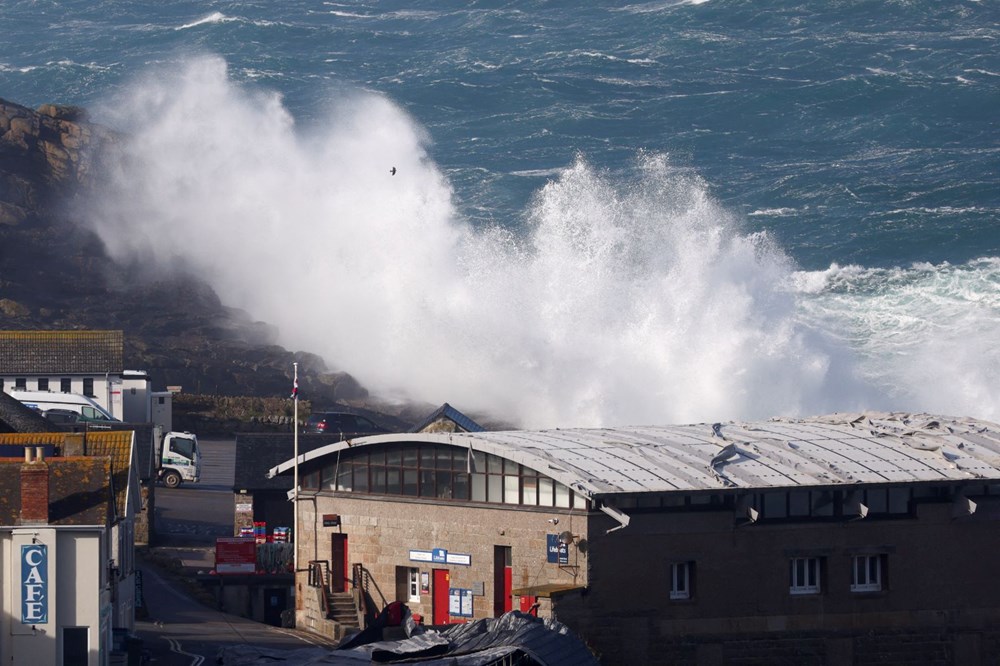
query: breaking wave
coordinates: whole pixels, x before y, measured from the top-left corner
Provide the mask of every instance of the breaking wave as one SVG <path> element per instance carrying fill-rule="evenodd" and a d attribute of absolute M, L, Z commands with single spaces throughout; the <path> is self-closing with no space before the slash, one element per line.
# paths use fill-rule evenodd
<path fill-rule="evenodd" d="M 711 197 L 705 184 L 658 154 L 639 155 L 627 177 L 600 172 L 581 156 L 538 191 L 524 215 L 527 226 L 474 227 L 458 216 L 448 181 L 428 156 L 429 136 L 385 96 L 356 91 L 331 98 L 330 114 L 315 126 L 299 127 L 276 94 L 242 88 L 230 82 L 225 61 L 209 56 L 191 59 L 181 70 L 153 72 L 96 111 L 101 120 L 130 133 L 121 162 L 87 215 L 115 257 L 128 261 L 140 256 L 152 269 L 192 271 L 210 282 L 223 300 L 279 327 L 282 346 L 318 353 L 378 394 L 452 403 L 464 410 L 484 410 L 529 427 L 618 425 L 754 418 L 888 407 L 951 409 L 989 417 L 997 404 L 997 382 L 981 370 L 970 383 L 969 402 L 935 402 L 932 385 L 906 393 L 902 387 L 932 375 L 956 379 L 990 354 L 985 339 L 953 368 L 931 363 L 950 341 L 931 327 L 909 331 L 917 340 L 896 346 L 890 321 L 880 328 L 858 314 L 884 309 L 879 284 L 897 292 L 896 312 L 906 311 L 905 290 L 871 272 L 872 288 L 863 293 L 838 288 L 851 269 L 804 275 L 766 234 L 752 234 Z M 978 323 L 995 333 L 997 305 Z M 914 363 L 896 363 L 893 356 L 905 349 Z"/>

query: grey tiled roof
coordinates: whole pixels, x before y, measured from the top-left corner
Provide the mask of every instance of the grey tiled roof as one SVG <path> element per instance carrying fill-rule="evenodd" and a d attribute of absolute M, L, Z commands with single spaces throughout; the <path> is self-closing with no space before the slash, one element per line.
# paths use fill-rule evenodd
<path fill-rule="evenodd" d="M 5 393 L 0 392 L 0 433 L 31 432 L 49 432 L 54 428 L 51 423 L 35 411 L 27 407 L 19 401 Z"/>
<path fill-rule="evenodd" d="M 0 331 L 0 375 L 27 374 L 69 374 L 108 373 L 120 374 L 123 370 L 123 332 L 119 330 L 81 330 L 77 331 Z"/>

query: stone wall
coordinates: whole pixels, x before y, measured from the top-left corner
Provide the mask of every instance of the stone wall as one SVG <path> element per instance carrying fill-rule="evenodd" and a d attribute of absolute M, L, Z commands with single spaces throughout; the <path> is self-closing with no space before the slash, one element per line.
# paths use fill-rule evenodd
<path fill-rule="evenodd" d="M 373 578 L 372 594 L 378 605 L 396 600 L 396 567 L 411 567 L 430 574 L 433 569 L 449 569 L 450 587 L 481 590 L 473 599 L 473 619 L 494 617 L 494 546 L 511 547 L 513 588 L 550 583 L 586 585 L 587 554 L 571 546 L 569 566 L 547 563 L 547 534 L 570 530 L 581 539 L 587 539 L 586 515 L 578 510 L 556 509 L 537 510 L 498 506 L 494 508 L 466 507 L 417 501 L 369 500 L 306 496 L 300 500 L 299 569 L 304 569 L 310 560 L 330 560 L 331 533 L 340 532 L 348 534 L 348 562 L 362 564 Z M 410 550 L 430 551 L 441 547 L 451 553 L 471 556 L 470 566 L 415 561 L 410 559 Z M 432 617 L 432 596 L 422 593 L 420 603 L 407 603 L 411 611 L 422 615 L 429 624 Z M 322 514 L 340 514 L 340 527 L 322 527 Z M 547 614 L 549 599 L 540 599 L 539 615 Z M 306 573 L 299 573 L 299 585 L 308 585 Z M 548 521 L 557 515 L 560 520 L 557 527 Z M 512 608 L 519 608 L 515 597 Z"/>

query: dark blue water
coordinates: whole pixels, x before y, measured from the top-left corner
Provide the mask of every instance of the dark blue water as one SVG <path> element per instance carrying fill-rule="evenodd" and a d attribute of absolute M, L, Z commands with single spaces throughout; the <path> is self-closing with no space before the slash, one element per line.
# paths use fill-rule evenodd
<path fill-rule="evenodd" d="M 372 316 L 402 312 L 378 351 L 354 354 L 374 336 L 327 338 L 300 332 L 294 312 L 244 274 L 215 275 L 220 293 L 268 320 L 279 321 L 286 336 L 386 390 L 453 400 L 456 392 L 534 423 L 655 421 L 880 407 L 1000 415 L 1000 354 L 992 345 L 1000 330 L 1000 4 L 993 2 L 765 2 L 735 1 L 608 3 L 532 2 L 282 2 L 45 2 L 6 1 L 0 8 L 0 97 L 27 105 L 55 102 L 91 106 L 98 120 L 130 130 L 157 125 L 145 143 L 192 154 L 213 138 L 224 163 L 183 176 L 182 159 L 149 165 L 149 196 L 139 208 L 116 206 L 102 217 L 132 220 L 104 233 L 120 234 L 160 205 L 162 192 L 227 192 L 230 203 L 249 197 L 236 183 L 220 185 L 219 173 L 280 157 L 280 174 L 325 172 L 326 177 L 299 191 L 306 175 L 262 198 L 280 175 L 248 170 L 237 182 L 253 184 L 253 206 L 201 201 L 183 220 L 212 209 L 211 219 L 186 230 L 195 235 L 216 224 L 246 225 L 248 210 L 271 210 L 254 223 L 266 237 L 272 226 L 323 215 L 395 221 L 369 237 L 355 227 L 303 227 L 295 240 L 318 246 L 364 243 L 381 274 L 437 294 L 461 285 L 435 323 L 423 322 L 427 309 L 405 307 L 413 293 L 368 292 L 354 279 L 335 278 L 375 306 Z M 452 378 L 474 368 L 493 379 L 413 381 L 421 365 L 382 367 L 380 356 L 416 357 L 435 347 Z M 364 173 L 401 164 L 421 174 L 404 196 Z M 398 232 L 425 262 L 410 266 L 378 241 Z M 370 268 L 346 252 L 338 265 L 354 277 Z M 253 139 L 287 122 L 288 132 L 247 150 Z M 318 204 L 304 211 L 279 200 L 289 192 Z M 439 276 L 425 266 L 462 258 Z M 705 331 L 724 321 L 736 338 Z M 497 341 L 498 322 L 521 322 Z M 632 396 L 630 376 L 653 388 Z M 217 139 L 232 127 L 246 128 L 242 138 Z M 279 109 L 250 118 L 264 103 L 262 95 Z M 150 238 L 145 234 L 120 248 L 124 254 Z M 213 126 L 204 116 L 240 116 Z M 684 300 L 701 294 L 701 312 Z M 334 280 L 317 268 L 313 280 Z M 519 266 L 520 282 L 504 272 Z M 525 382 L 538 394 L 522 397 Z"/>

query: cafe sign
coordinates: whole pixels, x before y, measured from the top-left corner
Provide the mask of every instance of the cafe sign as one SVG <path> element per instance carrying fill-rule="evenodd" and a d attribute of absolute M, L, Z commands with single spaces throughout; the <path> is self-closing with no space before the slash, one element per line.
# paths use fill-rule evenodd
<path fill-rule="evenodd" d="M 47 545 L 43 544 L 21 545 L 21 589 L 22 593 L 21 616 L 21 624 L 45 624 L 49 621 L 47 617 L 48 605 L 48 584 L 49 580 L 48 569 Z"/>

